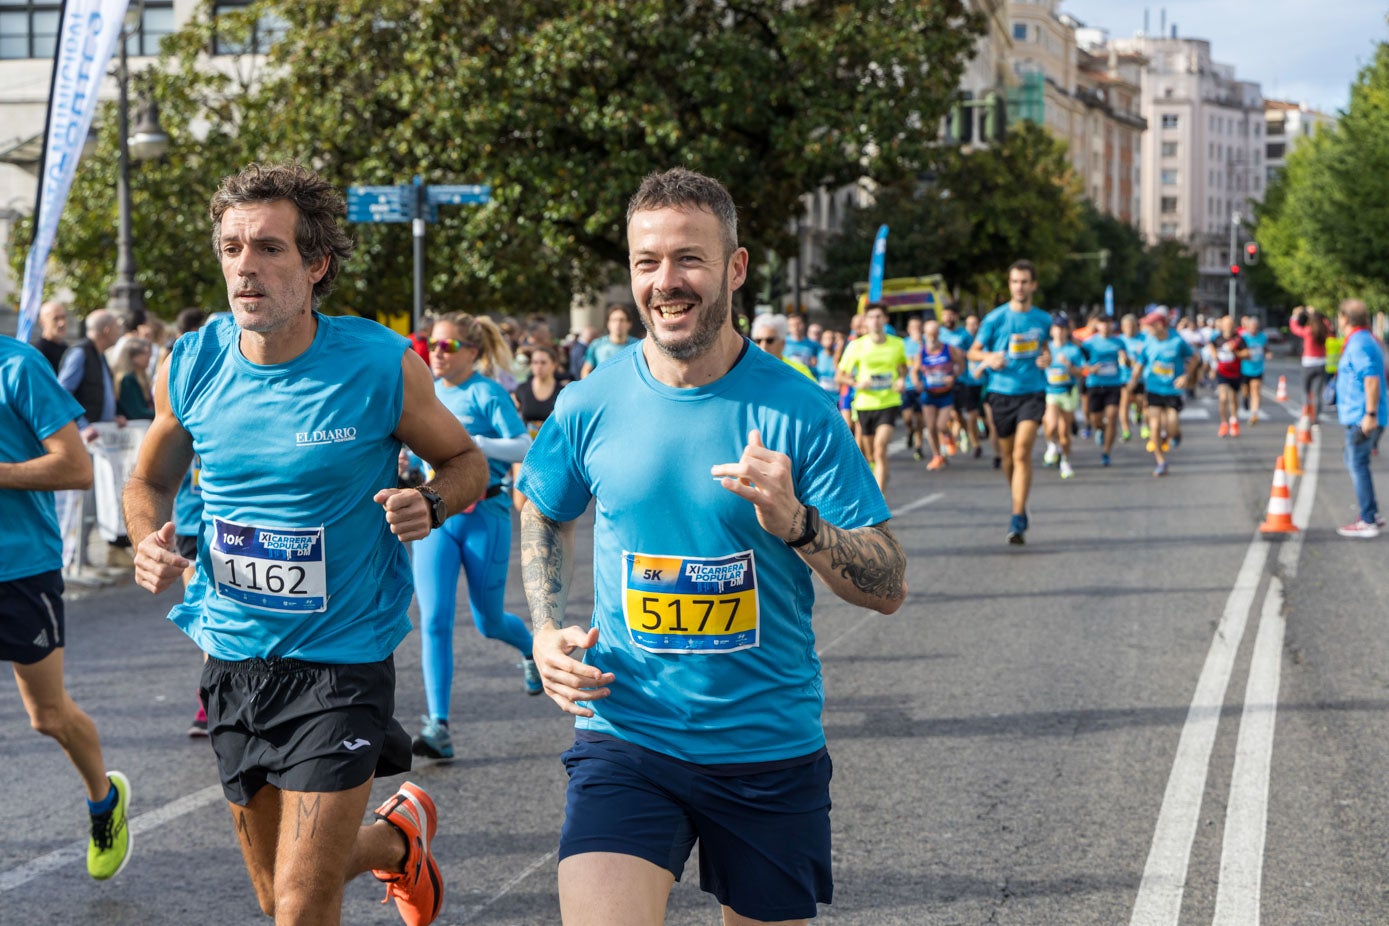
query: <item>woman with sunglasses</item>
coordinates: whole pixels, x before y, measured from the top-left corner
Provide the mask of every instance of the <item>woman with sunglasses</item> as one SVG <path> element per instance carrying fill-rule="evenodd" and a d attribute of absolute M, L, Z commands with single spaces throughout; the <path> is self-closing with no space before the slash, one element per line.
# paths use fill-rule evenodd
<path fill-rule="evenodd" d="M 533 695 L 541 693 L 540 677 L 531 656 L 532 637 L 526 622 L 503 609 L 511 539 L 511 520 L 506 489 L 510 466 L 523 458 L 532 441 L 507 390 L 477 368 L 506 369 L 510 353 L 502 333 L 490 319 L 455 312 L 437 318 L 428 341 L 437 397 L 463 424 L 488 459 L 490 475 L 487 493 L 473 506 L 448 518 L 440 528 L 414 544 L 412 568 L 421 620 L 422 665 L 428 710 L 421 733 L 413 739 L 413 753 L 430 758 L 453 758 L 454 751 L 448 727 L 453 669 L 453 631 L 459 570 L 466 574 L 469 603 L 476 627 L 483 636 L 508 643 L 521 653 L 526 692 Z"/>

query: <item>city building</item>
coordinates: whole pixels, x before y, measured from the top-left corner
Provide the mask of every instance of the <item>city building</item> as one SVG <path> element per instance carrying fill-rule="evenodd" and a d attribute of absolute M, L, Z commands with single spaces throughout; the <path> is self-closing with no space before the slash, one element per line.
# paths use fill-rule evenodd
<path fill-rule="evenodd" d="M 1102 32 L 1087 29 L 1070 15 L 1059 12 L 1059 0 L 1013 0 L 1007 5 L 1013 49 L 1011 68 L 1017 78 L 1009 99 L 1009 118 L 1028 120 L 1043 126 L 1067 145 L 1068 157 L 1085 195 L 1098 209 L 1131 224 L 1138 225 L 1143 205 L 1139 190 L 1143 163 L 1141 141 L 1148 126 L 1140 110 L 1138 74 L 1121 69 L 1118 55 L 1104 44 Z"/>
<path fill-rule="evenodd" d="M 1137 36 L 1112 42 L 1117 57 L 1141 62 L 1141 109 L 1149 127 L 1142 144 L 1141 229 L 1150 242 L 1167 239 L 1182 241 L 1198 256 L 1199 277 L 1194 301 L 1209 305 L 1226 304 L 1230 268 L 1252 213 L 1252 203 L 1262 200 L 1266 186 L 1264 106 L 1259 84 L 1237 79 L 1233 67 L 1213 61 L 1208 40 L 1177 37 L 1175 25 L 1170 36 Z M 1236 251 L 1230 249 L 1232 227 L 1235 231 Z"/>
<path fill-rule="evenodd" d="M 1270 183 L 1286 164 L 1286 158 L 1301 140 L 1309 137 L 1321 128 L 1336 126 L 1336 117 L 1308 108 L 1305 104 L 1276 100 L 1264 100 L 1264 111 L 1266 144 L 1265 151 L 1265 169 L 1266 181 Z"/>

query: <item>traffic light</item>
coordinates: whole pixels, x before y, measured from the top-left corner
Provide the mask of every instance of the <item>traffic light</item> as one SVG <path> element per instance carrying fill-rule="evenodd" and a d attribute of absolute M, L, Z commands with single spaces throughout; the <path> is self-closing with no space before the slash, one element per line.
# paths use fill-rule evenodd
<path fill-rule="evenodd" d="M 1229 268 L 1230 274 L 1232 278 L 1239 278 L 1241 271 L 1241 266 L 1237 263 L 1232 263 Z"/>
<path fill-rule="evenodd" d="M 1257 242 L 1252 241 L 1244 243 L 1243 260 L 1246 265 L 1254 265 L 1259 262 L 1260 254 L 1260 248 Z"/>

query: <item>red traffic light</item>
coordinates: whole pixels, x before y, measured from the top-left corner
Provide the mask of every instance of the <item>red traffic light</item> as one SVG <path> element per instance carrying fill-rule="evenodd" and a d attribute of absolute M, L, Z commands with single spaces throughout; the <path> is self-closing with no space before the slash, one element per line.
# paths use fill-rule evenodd
<path fill-rule="evenodd" d="M 1232 263 L 1229 269 L 1232 277 L 1238 277 L 1241 271 L 1241 267 L 1237 263 Z"/>
<path fill-rule="evenodd" d="M 1260 256 L 1260 248 L 1257 242 L 1250 241 L 1245 243 L 1244 248 L 1244 263 L 1250 265 L 1257 264 Z"/>

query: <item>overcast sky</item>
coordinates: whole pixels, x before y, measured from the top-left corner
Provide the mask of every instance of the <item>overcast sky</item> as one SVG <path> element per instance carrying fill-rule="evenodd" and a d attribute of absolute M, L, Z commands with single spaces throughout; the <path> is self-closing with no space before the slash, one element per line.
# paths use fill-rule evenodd
<path fill-rule="evenodd" d="M 1235 66 L 1237 78 L 1259 82 L 1264 97 L 1301 102 L 1329 113 L 1344 108 L 1349 102 L 1349 89 L 1361 67 L 1371 62 L 1376 44 L 1389 38 L 1385 17 L 1389 6 L 1384 0 L 1173 0 L 1148 4 L 1135 0 L 1062 0 L 1061 9 L 1090 26 L 1107 30 L 1112 37 L 1129 37 L 1144 29 L 1144 13 L 1147 9 L 1149 34 L 1157 35 L 1165 8 L 1168 34 L 1175 22 L 1180 37 L 1209 39 L 1213 60 Z"/>

